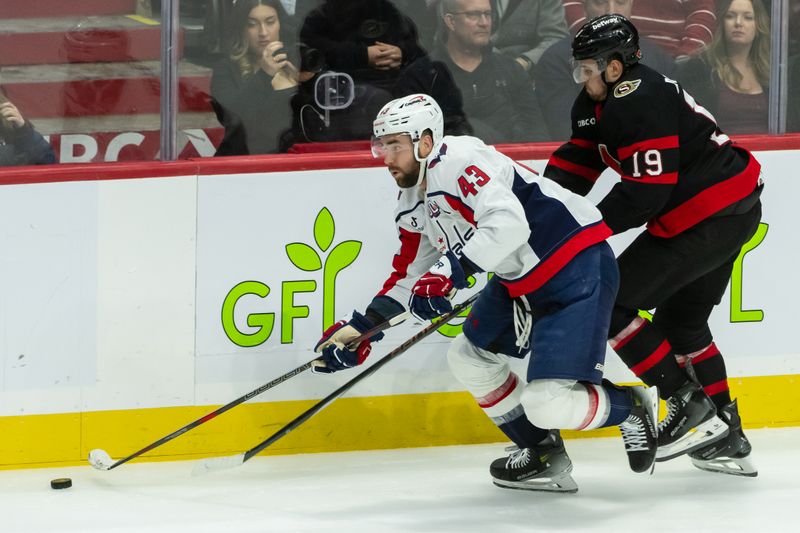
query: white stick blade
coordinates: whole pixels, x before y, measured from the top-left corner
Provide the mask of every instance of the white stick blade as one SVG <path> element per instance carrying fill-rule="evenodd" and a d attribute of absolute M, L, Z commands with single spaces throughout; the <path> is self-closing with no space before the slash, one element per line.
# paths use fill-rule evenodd
<path fill-rule="evenodd" d="M 101 470 L 108 470 L 115 462 L 105 450 L 101 449 L 94 449 L 89 452 L 88 460 L 91 465 L 96 469 Z"/>
<path fill-rule="evenodd" d="M 200 461 L 194 468 L 192 472 L 192 476 L 200 476 L 212 472 L 237 467 L 244 463 L 245 454 L 241 453 L 236 455 L 210 458 Z"/>

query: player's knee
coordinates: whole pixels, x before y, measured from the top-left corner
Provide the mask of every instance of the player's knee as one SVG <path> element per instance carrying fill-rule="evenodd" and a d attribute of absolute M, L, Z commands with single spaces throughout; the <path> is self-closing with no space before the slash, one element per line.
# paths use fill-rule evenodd
<path fill-rule="evenodd" d="M 473 394 L 480 396 L 495 389 L 506 381 L 510 372 L 507 357 L 484 350 L 475 346 L 463 334 L 458 336 L 451 342 L 447 355 L 448 364 L 453 375 Z"/>
<path fill-rule="evenodd" d="M 574 380 L 558 379 L 544 379 L 531 381 L 525 388 L 521 396 L 521 403 L 530 421 L 538 427 L 549 429 L 575 429 L 580 427 L 585 416 L 588 399 L 585 387 Z"/>

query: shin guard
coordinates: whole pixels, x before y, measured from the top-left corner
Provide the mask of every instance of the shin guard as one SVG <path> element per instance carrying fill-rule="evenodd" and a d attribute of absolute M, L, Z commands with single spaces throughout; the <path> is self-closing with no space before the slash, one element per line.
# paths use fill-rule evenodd
<path fill-rule="evenodd" d="M 524 383 L 517 375 L 510 371 L 507 356 L 490 352 L 477 347 L 462 335 L 452 341 L 448 354 L 448 362 L 454 375 L 475 398 L 478 404 L 497 426 L 520 448 L 531 448 L 547 437 L 548 433 L 547 429 L 536 427 L 529 420 L 520 402 Z"/>

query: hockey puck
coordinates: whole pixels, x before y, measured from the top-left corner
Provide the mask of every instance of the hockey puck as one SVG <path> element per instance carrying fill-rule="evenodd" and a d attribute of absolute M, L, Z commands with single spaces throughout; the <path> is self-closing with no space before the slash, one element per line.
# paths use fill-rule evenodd
<path fill-rule="evenodd" d="M 69 478 L 59 478 L 51 480 L 50 484 L 52 489 L 64 489 L 72 487 L 72 480 Z"/>

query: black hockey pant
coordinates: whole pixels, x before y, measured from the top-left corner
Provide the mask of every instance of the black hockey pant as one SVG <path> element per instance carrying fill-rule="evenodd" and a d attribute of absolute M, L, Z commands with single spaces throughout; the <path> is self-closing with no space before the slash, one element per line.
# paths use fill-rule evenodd
<path fill-rule="evenodd" d="M 713 308 L 720 302 L 731 276 L 733 265 L 742 247 L 755 233 L 761 218 L 761 206 L 760 201 L 746 213 L 709 219 L 672 238 L 657 238 L 644 231 L 619 257 L 620 287 L 613 312 L 609 334 L 612 345 L 623 361 L 646 384 L 659 386 L 661 398 L 668 398 L 687 381 L 687 376 L 674 357 L 674 353 L 687 354 L 702 349 L 714 341 L 707 321 Z M 636 320 L 640 310 L 655 310 L 652 323 Z"/>

